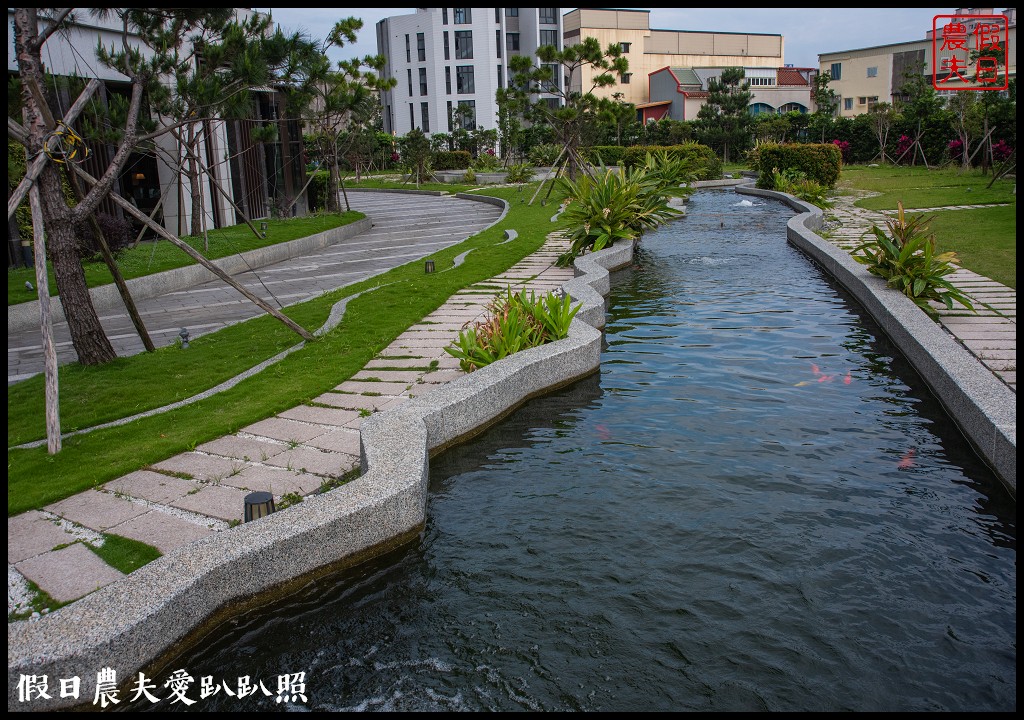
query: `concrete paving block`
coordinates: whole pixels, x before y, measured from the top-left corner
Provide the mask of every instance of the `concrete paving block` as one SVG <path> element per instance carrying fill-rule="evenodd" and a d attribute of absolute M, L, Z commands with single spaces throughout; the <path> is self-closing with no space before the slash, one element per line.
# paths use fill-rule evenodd
<path fill-rule="evenodd" d="M 326 452 L 310 448 L 295 448 L 268 460 L 267 464 L 324 476 L 339 477 L 353 468 L 359 461 L 357 456 L 336 452 Z"/>
<path fill-rule="evenodd" d="M 167 553 L 180 546 L 214 533 L 214 530 L 156 510 L 153 510 L 110 529 L 109 532 L 136 540 L 154 546 L 163 554 Z"/>
<path fill-rule="evenodd" d="M 339 392 L 356 393 L 367 393 L 381 395 L 397 395 L 403 392 L 410 383 L 408 382 L 376 382 L 354 381 L 350 380 L 343 383 L 334 389 Z"/>
<path fill-rule="evenodd" d="M 359 417 L 358 412 L 344 409 L 315 407 L 302 405 L 279 414 L 279 417 L 311 423 L 334 426 L 342 426 Z"/>
<path fill-rule="evenodd" d="M 354 410 L 366 409 L 372 411 L 380 409 L 395 399 L 395 396 L 369 396 L 358 394 L 329 392 L 313 399 L 318 403 Z"/>
<path fill-rule="evenodd" d="M 304 496 L 317 490 L 324 480 L 321 476 L 262 465 L 251 465 L 241 473 L 225 480 L 223 484 L 239 488 L 251 492 L 270 492 L 277 498 L 290 493 L 298 493 Z"/>
<path fill-rule="evenodd" d="M 199 486 L 196 482 L 174 477 L 151 471 L 142 470 L 127 475 L 107 483 L 102 487 L 107 491 L 116 494 L 121 494 L 158 503 L 166 504 L 172 500 L 182 496 Z"/>
<path fill-rule="evenodd" d="M 287 449 L 287 445 L 272 443 L 260 440 L 240 437 L 236 435 L 229 435 L 201 445 L 197 449 L 203 452 L 243 460 L 258 462 L 273 456 Z"/>
<path fill-rule="evenodd" d="M 219 480 L 244 467 L 244 461 L 192 452 L 183 453 L 153 465 L 154 468 L 174 473 L 184 473 L 196 480 L 209 482 Z"/>
<path fill-rule="evenodd" d="M 115 526 L 147 511 L 146 507 L 118 497 L 110 493 L 89 490 L 45 507 L 48 511 L 97 531 L 104 531 L 110 527 Z"/>
<path fill-rule="evenodd" d="M 377 369 L 414 368 L 428 368 L 429 362 L 418 358 L 396 359 L 376 358 L 367 363 L 360 375 L 364 373 L 376 376 L 376 372 L 370 372 Z"/>
<path fill-rule="evenodd" d="M 192 511 L 202 515 L 219 519 L 229 522 L 233 520 L 242 520 L 244 511 L 244 498 L 248 493 L 237 488 L 224 485 L 206 485 L 200 489 L 198 493 L 187 495 L 172 502 L 172 506 Z"/>
<path fill-rule="evenodd" d="M 75 543 L 69 547 L 35 556 L 15 565 L 16 569 L 59 602 L 67 602 L 79 598 L 124 576 L 121 572 L 108 565 L 82 543 Z"/>
<path fill-rule="evenodd" d="M 410 384 L 418 381 L 423 373 L 415 371 L 403 371 L 385 370 L 363 369 L 352 380 L 360 381 Z"/>
<path fill-rule="evenodd" d="M 442 384 L 430 383 L 424 383 L 412 386 L 409 390 L 407 394 L 413 397 L 419 397 L 430 393 L 437 389 Z"/>
<path fill-rule="evenodd" d="M 443 383 L 448 382 L 466 374 L 460 370 L 452 369 L 445 369 L 432 372 L 425 374 L 422 379 L 424 383 Z"/>
<path fill-rule="evenodd" d="M 308 442 L 308 444 L 314 447 L 331 452 L 340 452 L 359 457 L 360 448 L 359 433 L 355 431 L 346 429 L 339 429 L 323 435 Z"/>
<path fill-rule="evenodd" d="M 327 428 L 287 419 L 275 417 L 260 421 L 245 428 L 241 431 L 252 434 L 267 437 L 285 442 L 304 442 L 327 432 Z"/>
<path fill-rule="evenodd" d="M 8 518 L 8 563 L 15 563 L 51 550 L 57 546 L 71 542 L 76 538 L 73 534 L 65 530 L 43 513 L 33 510 Z"/>

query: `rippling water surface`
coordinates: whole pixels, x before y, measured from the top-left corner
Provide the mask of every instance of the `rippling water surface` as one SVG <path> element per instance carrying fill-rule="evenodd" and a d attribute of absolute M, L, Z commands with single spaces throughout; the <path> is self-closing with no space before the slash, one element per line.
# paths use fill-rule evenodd
<path fill-rule="evenodd" d="M 309 708 L 322 710 L 505 709 L 557 710 L 1011 710 L 1016 708 L 1015 506 L 898 353 L 848 299 L 783 238 L 790 211 L 772 202 L 740 207 L 736 194 L 707 192 L 695 196 L 688 216 L 646 237 L 635 267 L 615 274 L 601 374 L 531 403 L 489 432 L 433 461 L 428 523 L 421 541 L 360 568 L 317 581 L 286 601 L 236 619 L 174 665 L 195 675 L 265 677 L 270 688 L 279 674 L 305 672 Z M 220 693 L 192 709 L 243 709 L 244 703 Z M 275 706 L 271 699 L 248 700 L 250 708 Z"/>

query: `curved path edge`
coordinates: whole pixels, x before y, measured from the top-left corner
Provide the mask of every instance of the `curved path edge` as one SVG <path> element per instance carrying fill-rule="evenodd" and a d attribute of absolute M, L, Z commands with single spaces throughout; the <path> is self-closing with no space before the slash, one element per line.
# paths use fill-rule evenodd
<path fill-rule="evenodd" d="M 179 548 L 118 581 L 36 621 L 8 624 L 8 708 L 29 709 L 17 697 L 20 675 L 48 675 L 51 679 L 94 676 L 102 668 L 113 667 L 121 684 L 126 686 L 146 667 L 225 608 L 340 563 L 365 559 L 419 530 L 425 522 L 430 456 L 496 422 L 527 400 L 595 372 L 599 367 L 609 271 L 632 263 L 633 242 L 582 257 L 576 261 L 576 277 L 564 286 L 567 294 L 584 305 L 572 322 L 568 338 L 518 353 L 446 384 L 432 393 L 367 419 L 360 429 L 362 476 L 328 493 L 307 497 L 302 503 L 252 523 L 244 524 Z M 81 704 L 68 697 L 33 701 L 32 710 Z"/>
<path fill-rule="evenodd" d="M 1016 394 L 938 324 L 900 292 L 887 286 L 884 280 L 871 274 L 847 252 L 834 246 L 815 233 L 823 226 L 822 210 L 788 194 L 749 187 L 737 187 L 738 193 L 782 200 L 798 213 L 788 221 L 787 240 L 815 261 L 851 293 L 901 350 L 981 457 L 993 470 L 1015 499 L 1016 495 Z"/>

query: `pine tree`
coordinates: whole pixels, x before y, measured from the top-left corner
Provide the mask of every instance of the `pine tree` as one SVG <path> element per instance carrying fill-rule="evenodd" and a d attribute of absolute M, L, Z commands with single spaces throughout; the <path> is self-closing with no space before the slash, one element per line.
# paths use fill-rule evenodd
<path fill-rule="evenodd" d="M 729 163 L 730 149 L 740 151 L 749 140 L 749 129 L 752 119 L 749 110 L 749 103 L 752 95 L 749 89 L 749 83 L 744 82 L 745 72 L 741 67 L 724 68 L 720 79 L 712 77 L 708 83 L 709 97 L 697 116 L 699 131 L 704 142 L 712 147 L 721 149 L 724 162 Z"/>

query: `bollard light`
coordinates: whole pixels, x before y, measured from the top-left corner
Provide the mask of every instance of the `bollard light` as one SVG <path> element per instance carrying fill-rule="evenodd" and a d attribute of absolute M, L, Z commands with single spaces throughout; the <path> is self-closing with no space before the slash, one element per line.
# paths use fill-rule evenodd
<path fill-rule="evenodd" d="M 244 521 L 249 522 L 266 516 L 276 511 L 272 493 L 261 491 L 251 493 L 245 496 L 244 501 Z"/>
<path fill-rule="evenodd" d="M 435 272 L 435 263 L 431 260 L 427 260 L 425 263 L 425 273 L 429 274 Z"/>

